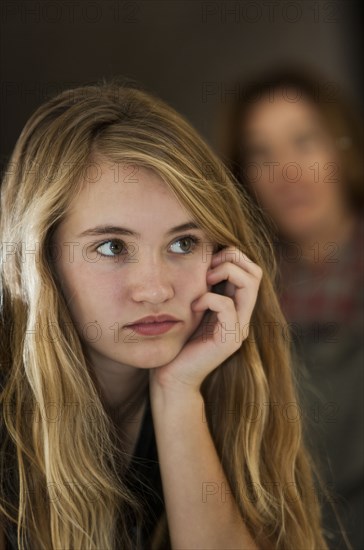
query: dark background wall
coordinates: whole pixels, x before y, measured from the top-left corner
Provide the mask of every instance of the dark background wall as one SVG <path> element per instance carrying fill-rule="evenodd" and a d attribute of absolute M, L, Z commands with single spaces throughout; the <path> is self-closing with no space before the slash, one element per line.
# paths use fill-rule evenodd
<path fill-rule="evenodd" d="M 6 161 L 28 116 L 50 94 L 71 86 L 119 74 L 132 78 L 166 100 L 187 117 L 212 145 L 216 145 L 217 114 L 231 91 L 231 81 L 238 75 L 248 79 L 275 65 L 287 62 L 312 66 L 325 81 L 340 84 L 355 103 L 361 103 L 363 88 L 361 78 L 361 29 L 359 3 L 351 0 L 297 0 L 293 1 L 277 0 L 211 1 L 187 0 L 144 1 L 94 0 L 29 0 L 17 1 L 3 0 L 0 7 L 2 33 L 1 44 L 1 159 Z"/>

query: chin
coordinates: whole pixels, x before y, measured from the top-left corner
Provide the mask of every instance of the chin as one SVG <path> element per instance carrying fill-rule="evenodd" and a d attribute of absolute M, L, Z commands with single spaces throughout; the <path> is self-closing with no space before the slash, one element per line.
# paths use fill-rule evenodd
<path fill-rule="evenodd" d="M 127 362 L 129 365 L 137 368 L 152 369 L 164 366 L 173 360 L 179 353 L 182 348 L 178 348 L 170 349 L 165 351 L 157 350 L 153 351 L 149 350 L 144 353 L 141 353 L 136 356 L 129 356 L 127 361 L 121 361 L 122 363 Z"/>
<path fill-rule="evenodd" d="M 285 220 L 285 223 L 281 223 L 281 232 L 287 237 L 292 240 L 299 240 L 304 239 L 311 235 L 312 231 L 312 227 L 314 227 L 315 221 L 307 216 L 299 216 L 298 213 L 295 219 Z"/>

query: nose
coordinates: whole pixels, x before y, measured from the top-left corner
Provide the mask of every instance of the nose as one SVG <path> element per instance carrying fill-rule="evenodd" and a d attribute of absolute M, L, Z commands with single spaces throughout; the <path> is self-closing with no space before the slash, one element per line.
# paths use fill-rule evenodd
<path fill-rule="evenodd" d="M 154 304 L 162 303 L 170 299 L 174 296 L 174 287 L 170 271 L 167 265 L 161 259 L 143 258 L 139 257 L 132 274 L 130 286 L 132 300 L 136 302 L 146 302 Z"/>

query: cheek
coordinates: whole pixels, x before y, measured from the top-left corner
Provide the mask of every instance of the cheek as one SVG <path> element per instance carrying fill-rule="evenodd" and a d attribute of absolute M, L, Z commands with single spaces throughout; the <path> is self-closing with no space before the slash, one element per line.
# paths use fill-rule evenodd
<path fill-rule="evenodd" d="M 69 262 L 65 261 L 63 260 L 55 262 L 56 284 L 61 290 L 64 297 L 68 303 L 73 295 L 77 295 L 76 291 L 77 287 L 77 274 L 72 267 Z"/>
<path fill-rule="evenodd" d="M 336 157 L 328 153 L 323 153 L 319 156 L 316 156 L 312 163 L 305 166 L 305 170 L 303 174 L 304 181 L 309 183 L 309 189 L 314 202 L 315 206 L 324 209 L 331 208 L 332 204 L 341 199 L 341 174 L 340 163 Z"/>
<path fill-rule="evenodd" d="M 253 183 L 251 187 L 253 194 L 264 207 L 269 208 L 275 205 L 275 203 L 279 202 L 279 195 L 276 191 L 276 187 L 273 182 L 269 182 L 268 177 L 265 182 L 262 176 L 261 181 Z"/>
<path fill-rule="evenodd" d="M 176 281 L 175 288 L 176 294 L 184 297 L 187 301 L 191 302 L 195 299 L 211 289 L 211 285 L 207 285 L 206 275 L 211 263 L 211 256 L 208 256 L 206 263 L 200 260 L 193 265 L 189 266 L 189 268 L 178 275 L 175 280 Z"/>
<path fill-rule="evenodd" d="M 99 280 L 90 273 L 91 267 L 82 263 L 68 264 L 62 263 L 57 266 L 57 275 L 59 280 L 59 284 L 70 312 L 74 320 L 81 323 L 88 322 L 90 316 L 94 317 L 99 309 L 105 306 L 105 290 Z"/>

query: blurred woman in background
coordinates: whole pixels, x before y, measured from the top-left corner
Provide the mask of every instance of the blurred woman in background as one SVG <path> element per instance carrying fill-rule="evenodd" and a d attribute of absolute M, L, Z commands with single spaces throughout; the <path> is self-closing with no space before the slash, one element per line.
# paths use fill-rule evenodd
<path fill-rule="evenodd" d="M 278 265 L 277 287 L 283 311 L 287 320 L 286 337 L 290 339 L 295 356 L 301 396 L 300 412 L 306 416 L 306 435 L 349 539 L 355 549 L 364 548 L 362 523 L 364 462 L 362 438 L 363 431 L 363 410 L 362 401 L 364 356 L 363 351 L 363 198 L 362 133 L 356 119 L 359 115 L 351 110 L 334 82 L 324 82 L 303 72 L 283 70 L 257 79 L 246 87 L 239 83 L 239 95 L 224 114 L 223 130 L 220 135 L 222 157 L 241 185 L 247 190 L 269 219 L 275 236 L 274 246 Z M 326 535 L 330 548 L 345 548 L 345 542 L 330 502 L 319 492 L 325 516 Z"/>

